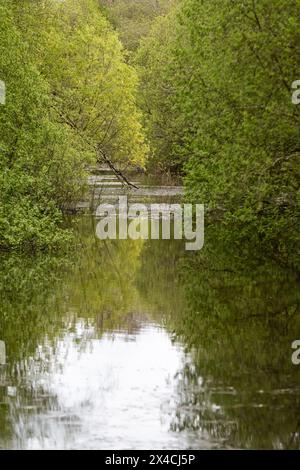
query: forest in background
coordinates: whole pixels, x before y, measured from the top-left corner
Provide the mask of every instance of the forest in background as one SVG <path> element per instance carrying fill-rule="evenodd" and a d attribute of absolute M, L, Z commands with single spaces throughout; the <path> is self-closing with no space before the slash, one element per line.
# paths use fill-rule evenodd
<path fill-rule="evenodd" d="M 100 0 L 100 3 L 110 22 L 118 32 L 121 40 L 127 50 L 131 53 L 136 51 L 139 46 L 141 39 L 149 34 L 153 21 L 159 16 L 167 14 L 170 9 L 179 0 Z"/>
<path fill-rule="evenodd" d="M 299 261 L 300 146 L 299 123 L 299 106 L 292 103 L 292 83 L 299 78 L 300 0 L 259 0 L 139 0 L 64 0 L 10 1 L 0 0 L 1 17 L 0 42 L 0 79 L 7 83 L 7 104 L 0 107 L 0 188 L 0 246 L 4 248 L 25 246 L 50 247 L 66 236 L 60 229 L 63 204 L 79 196 L 86 162 L 96 161 L 102 151 L 116 162 L 128 161 L 154 172 L 181 175 L 184 180 L 186 200 L 207 205 L 207 222 L 222 224 L 224 237 L 239 243 L 253 242 L 278 253 L 280 259 Z"/>

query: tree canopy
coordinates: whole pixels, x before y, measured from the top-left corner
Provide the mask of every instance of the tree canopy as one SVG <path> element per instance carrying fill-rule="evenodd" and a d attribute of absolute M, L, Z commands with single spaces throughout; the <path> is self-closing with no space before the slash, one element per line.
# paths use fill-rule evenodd
<path fill-rule="evenodd" d="M 54 246 L 65 236 L 60 230 L 62 218 L 61 208 L 78 197 L 81 192 L 85 166 L 99 158 L 99 152 L 104 152 L 115 162 L 129 162 L 143 167 L 147 152 L 136 101 L 137 77 L 135 70 L 126 63 L 126 54 L 116 34 L 102 13 L 97 0 L 67 0 L 60 2 L 53 0 L 13 1 L 9 4 L 4 0 L 0 0 L 0 78 L 5 83 L 7 92 L 6 104 L 0 106 L 0 148 L 1 152 L 0 171 L 0 246 L 4 248 L 28 246 L 32 248 Z"/>
<path fill-rule="evenodd" d="M 216 219 L 235 229 L 244 240 L 255 237 L 260 243 L 272 241 L 281 249 L 286 241 L 299 244 L 299 177 L 300 165 L 299 106 L 292 103 L 292 84 L 299 76 L 299 57 L 296 53 L 300 37 L 300 4 L 298 0 L 287 2 L 278 0 L 274 2 L 246 0 L 183 0 L 176 11 L 172 10 L 167 16 L 157 20 L 149 36 L 143 40 L 137 56 L 142 80 L 142 100 L 148 136 L 154 147 L 154 160 L 164 168 L 185 173 L 186 196 L 190 201 L 206 204 Z"/>

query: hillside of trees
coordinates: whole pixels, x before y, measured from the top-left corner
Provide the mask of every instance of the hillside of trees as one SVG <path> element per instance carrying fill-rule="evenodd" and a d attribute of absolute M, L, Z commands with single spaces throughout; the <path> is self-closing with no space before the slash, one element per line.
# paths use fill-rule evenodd
<path fill-rule="evenodd" d="M 112 24 L 119 33 L 121 41 L 129 52 L 135 51 L 139 45 L 140 39 L 149 33 L 152 23 L 158 16 L 166 14 L 175 3 L 178 0 L 100 0 L 100 3 L 106 13 L 108 18 Z"/>

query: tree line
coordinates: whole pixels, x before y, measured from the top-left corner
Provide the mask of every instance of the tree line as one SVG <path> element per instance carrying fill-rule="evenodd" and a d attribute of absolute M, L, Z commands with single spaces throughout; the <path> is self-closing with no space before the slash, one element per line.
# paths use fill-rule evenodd
<path fill-rule="evenodd" d="M 103 13 L 97 0 L 65 0 L 61 2 L 54 0 L 10 0 L 0 0 L 0 79 L 5 83 L 6 89 L 5 105 L 0 105 L 0 249 L 20 248 L 41 249 L 59 246 L 69 236 L 62 228 L 63 206 L 77 199 L 81 193 L 87 165 L 97 161 L 103 153 L 116 162 L 129 162 L 143 167 L 147 151 L 141 124 L 141 114 L 136 104 L 137 73 L 126 61 L 126 53 L 116 33 Z"/>
<path fill-rule="evenodd" d="M 0 188 L 0 247 L 28 244 L 47 246 L 60 237 L 61 205 L 77 197 L 87 162 L 95 160 L 102 151 L 116 161 L 130 161 L 153 172 L 169 172 L 183 177 L 186 200 L 207 205 L 207 222 L 220 223 L 241 242 L 251 239 L 263 246 L 272 246 L 284 256 L 289 252 L 298 253 L 299 244 L 300 162 L 299 106 L 292 101 L 292 83 L 299 79 L 300 0 L 140 0 L 66 0 L 0 1 L 1 16 L 0 41 L 0 77 L 7 85 L 7 104 L 0 107 Z"/>
<path fill-rule="evenodd" d="M 292 102 L 292 84 L 299 78 L 300 14 L 300 0 L 258 0 L 183 0 L 174 6 L 168 14 L 156 20 L 149 35 L 142 40 L 135 59 L 141 78 L 141 102 L 144 113 L 144 122 L 153 151 L 152 164 L 164 171 L 170 170 L 184 175 L 187 200 L 207 204 L 208 217 L 235 232 L 239 239 L 246 242 L 251 238 L 263 245 L 271 244 L 284 255 L 290 243 L 299 251 L 300 153 L 300 108 Z"/>

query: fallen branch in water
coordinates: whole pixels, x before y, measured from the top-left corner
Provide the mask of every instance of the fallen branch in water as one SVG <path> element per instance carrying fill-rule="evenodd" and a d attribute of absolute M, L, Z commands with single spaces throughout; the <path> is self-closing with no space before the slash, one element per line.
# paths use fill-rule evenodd
<path fill-rule="evenodd" d="M 124 174 L 118 169 L 115 166 L 102 149 L 101 149 L 99 144 L 95 146 L 93 146 L 97 154 L 100 155 L 101 160 L 108 165 L 115 174 L 119 181 L 128 186 L 135 189 L 139 189 L 137 186 L 130 182 Z M 87 145 L 91 146 L 90 142 L 83 136 L 75 122 L 70 119 L 66 116 L 58 109 L 54 106 L 51 107 L 57 112 L 64 123 L 68 125 L 74 130 L 78 133 L 81 138 Z"/>
<path fill-rule="evenodd" d="M 100 153 L 100 158 L 101 158 L 103 162 L 107 164 L 115 174 L 120 182 L 124 183 L 130 187 L 134 188 L 135 189 L 139 189 L 137 186 L 130 182 L 124 174 L 118 169 L 115 166 L 99 146 L 98 145 L 96 149 L 98 156 Z"/>

